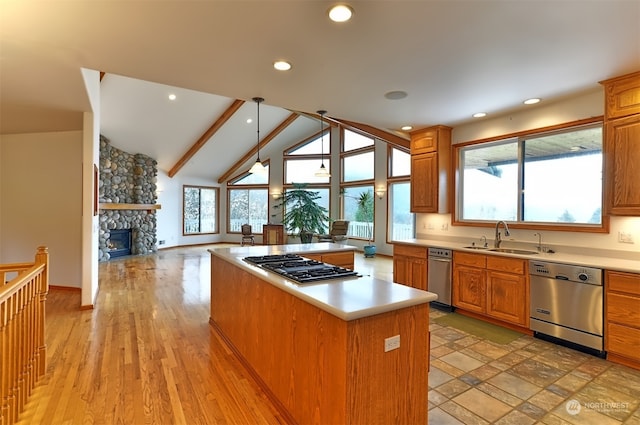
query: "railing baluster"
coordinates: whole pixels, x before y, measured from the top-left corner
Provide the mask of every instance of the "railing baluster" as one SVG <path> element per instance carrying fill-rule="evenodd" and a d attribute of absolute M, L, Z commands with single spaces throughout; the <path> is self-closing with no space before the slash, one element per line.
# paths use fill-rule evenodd
<path fill-rule="evenodd" d="M 45 317 L 45 303 L 48 290 L 48 252 L 46 247 L 39 247 L 34 263 L 25 263 L 0 265 L 0 305 L 0 353 L 1 357 L 0 370 L 0 425 L 11 425 L 17 422 L 19 414 L 24 408 L 38 380 L 46 372 L 46 348 L 44 335 Z M 9 282 L 6 282 L 7 275 L 18 275 Z"/>

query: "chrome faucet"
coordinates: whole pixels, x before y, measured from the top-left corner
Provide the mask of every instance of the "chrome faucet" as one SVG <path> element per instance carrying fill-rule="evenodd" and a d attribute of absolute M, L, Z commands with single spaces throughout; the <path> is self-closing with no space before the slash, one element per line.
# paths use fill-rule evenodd
<path fill-rule="evenodd" d="M 542 240 L 542 236 L 541 232 L 537 232 L 533 235 L 538 237 L 538 243 L 537 248 L 536 246 L 538 252 L 544 251 L 543 250 L 541 240 Z"/>
<path fill-rule="evenodd" d="M 510 236 L 510 232 L 507 223 L 501 220 L 496 223 L 495 230 L 495 235 L 494 248 L 499 248 L 502 241 L 500 231 L 499 233 L 499 228 L 500 224 L 502 224 L 504 228 L 505 232 L 505 236 Z"/>

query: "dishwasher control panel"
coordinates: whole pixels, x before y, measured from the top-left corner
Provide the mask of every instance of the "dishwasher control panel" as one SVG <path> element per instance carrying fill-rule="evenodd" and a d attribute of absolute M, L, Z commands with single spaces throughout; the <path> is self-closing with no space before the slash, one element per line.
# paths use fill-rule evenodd
<path fill-rule="evenodd" d="M 596 285 L 602 285 L 602 270 L 600 269 L 584 266 L 563 264 L 533 260 L 529 260 L 529 274 L 533 276 L 544 276 L 553 279 L 570 281 Z"/>

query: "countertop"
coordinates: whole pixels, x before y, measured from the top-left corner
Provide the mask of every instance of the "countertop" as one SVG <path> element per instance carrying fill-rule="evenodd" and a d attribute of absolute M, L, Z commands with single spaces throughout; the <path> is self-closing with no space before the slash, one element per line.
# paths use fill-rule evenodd
<path fill-rule="evenodd" d="M 328 243 L 313 243 L 309 244 L 298 244 L 220 248 L 208 249 L 211 254 L 237 266 L 267 282 L 343 320 L 349 321 L 437 300 L 436 294 L 368 276 L 344 278 L 309 284 L 299 284 L 242 260 L 245 256 L 254 256 L 291 253 L 301 255 L 315 253 L 349 251 L 355 251 L 356 247 L 342 244 Z"/>
<path fill-rule="evenodd" d="M 482 254 L 511 257 L 552 262 L 566 264 L 620 271 L 636 273 L 640 273 L 640 253 L 637 259 L 626 259 L 604 256 L 584 255 L 573 253 L 563 253 L 563 252 L 528 254 L 524 255 L 520 254 L 503 253 L 491 251 L 484 249 L 473 249 L 464 247 L 471 245 L 470 243 L 464 244 L 457 242 L 453 242 L 438 240 L 416 239 L 410 239 L 406 240 L 392 242 L 396 244 L 412 245 L 424 247 L 435 247 L 446 248 L 458 251 L 470 252 Z M 503 247 L 510 248 L 520 248 L 516 246 L 512 246 L 507 243 L 503 243 Z"/>

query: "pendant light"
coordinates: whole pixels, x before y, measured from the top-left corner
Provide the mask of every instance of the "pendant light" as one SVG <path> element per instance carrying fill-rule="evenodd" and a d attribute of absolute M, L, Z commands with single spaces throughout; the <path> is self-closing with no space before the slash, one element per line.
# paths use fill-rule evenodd
<path fill-rule="evenodd" d="M 260 107 L 260 103 L 264 101 L 264 99 L 260 97 L 254 97 L 252 100 L 257 103 L 257 157 L 256 161 L 253 165 L 249 171 L 249 173 L 256 174 L 261 174 L 266 173 L 266 169 L 261 162 L 260 157 L 260 117 L 259 113 Z"/>
<path fill-rule="evenodd" d="M 315 173 L 315 177 L 331 177 L 331 175 L 325 167 L 324 162 L 324 149 L 323 151 L 324 143 L 324 122 L 323 118 L 327 111 L 323 110 L 316 111 L 321 117 L 321 165 L 319 169 Z"/>

